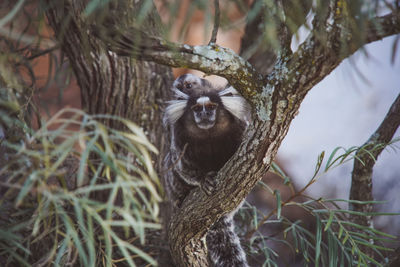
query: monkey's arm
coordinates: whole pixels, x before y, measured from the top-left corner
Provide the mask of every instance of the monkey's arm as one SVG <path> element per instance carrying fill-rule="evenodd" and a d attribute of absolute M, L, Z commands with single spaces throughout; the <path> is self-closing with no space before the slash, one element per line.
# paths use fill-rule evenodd
<path fill-rule="evenodd" d="M 215 179 L 217 172 L 213 171 L 204 172 L 184 156 L 183 156 L 179 163 L 175 166 L 174 171 L 177 175 L 182 180 L 189 185 L 194 186 L 200 186 L 204 190 L 206 194 L 210 195 L 212 191 L 216 184 Z"/>
<path fill-rule="evenodd" d="M 206 173 L 200 171 L 196 168 L 191 169 L 189 166 L 193 166 L 182 154 L 175 150 L 171 150 L 171 152 L 167 156 L 164 163 L 166 167 L 168 167 L 166 176 L 166 190 L 168 195 L 170 199 L 176 206 L 180 206 L 180 204 L 191 190 L 196 187 L 202 188 L 206 194 L 211 194 L 211 192 L 215 186 L 215 180 L 216 172 L 210 172 Z"/>

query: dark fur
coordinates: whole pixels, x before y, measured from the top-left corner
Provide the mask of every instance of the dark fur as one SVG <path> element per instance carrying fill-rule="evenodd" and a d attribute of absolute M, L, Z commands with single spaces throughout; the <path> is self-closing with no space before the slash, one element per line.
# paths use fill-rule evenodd
<path fill-rule="evenodd" d="M 227 161 L 237 149 L 242 139 L 242 134 L 245 128 L 245 124 L 241 122 L 231 114 L 221 107 L 222 105 L 221 101 L 217 98 L 215 93 L 208 93 L 207 95 L 210 99 L 219 104 L 219 108 L 217 110 L 217 120 L 215 126 L 210 129 L 202 129 L 198 128 L 193 118 L 192 112 L 189 110 L 186 111 L 181 119 L 177 121 L 175 126 L 176 146 L 182 150 L 187 143 L 187 146 L 185 156 L 191 162 L 195 163 L 197 170 L 201 172 L 218 171 Z M 190 98 L 188 106 L 193 105 Z"/>
<path fill-rule="evenodd" d="M 169 123 L 172 132 L 171 149 L 165 160 L 165 168 L 169 170 L 165 176 L 168 196 L 173 204 L 174 208 L 178 208 L 191 190 L 195 187 L 200 186 L 207 193 L 211 195 L 216 174 L 236 151 L 241 142 L 243 133 L 246 127 L 246 122 L 230 113 L 224 106 L 219 95 L 219 90 L 215 88 L 208 82 L 193 75 L 189 76 L 185 75 L 178 78 L 174 83 L 174 87 L 187 95 L 187 104 L 181 117 L 173 123 Z M 247 266 L 246 258 L 237 236 L 234 232 L 233 213 L 223 217 L 211 227 L 207 236 L 207 243 L 211 261 L 214 266 Z M 191 107 L 196 104 L 197 98 L 205 96 L 209 97 L 210 101 L 217 104 L 215 125 L 209 129 L 202 129 L 197 126 Z M 168 122 L 168 117 L 164 121 Z"/>

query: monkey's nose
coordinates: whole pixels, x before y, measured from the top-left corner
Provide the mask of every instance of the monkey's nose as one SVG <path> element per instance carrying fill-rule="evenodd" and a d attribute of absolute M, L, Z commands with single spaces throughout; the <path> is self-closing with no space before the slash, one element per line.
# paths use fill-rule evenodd
<path fill-rule="evenodd" d="M 208 111 L 204 110 L 200 112 L 200 115 L 201 119 L 207 119 L 211 117 L 213 113 L 212 111 Z"/>

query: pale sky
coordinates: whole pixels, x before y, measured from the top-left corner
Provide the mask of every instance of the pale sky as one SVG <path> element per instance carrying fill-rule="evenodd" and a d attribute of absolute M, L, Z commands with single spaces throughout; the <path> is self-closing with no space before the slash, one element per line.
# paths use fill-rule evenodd
<path fill-rule="evenodd" d="M 394 37 L 388 37 L 383 40 L 367 45 L 366 48 L 370 57 L 366 58 L 360 51 L 345 61 L 327 77 L 311 90 L 302 104 L 299 115 L 295 118 L 285 139 L 278 153 L 279 158 L 300 189 L 305 185 L 313 173 L 318 155 L 324 150 L 326 160 L 335 147 L 341 146 L 346 148 L 362 145 L 376 129 L 383 119 L 392 103 L 400 92 L 400 51 L 398 51 L 394 66 L 390 62 Z M 384 206 L 385 211 L 400 212 L 400 141 L 395 150 L 391 149 L 382 153 L 375 166 L 373 179 L 374 193 L 377 198 L 390 201 L 391 205 Z M 324 196 L 331 197 L 348 198 L 352 166 L 353 162 L 349 163 L 321 177 L 318 182 L 311 187 L 308 193 L 316 197 Z M 365 82 L 355 70 L 356 67 L 369 81 Z M 400 225 L 400 216 L 396 216 L 397 225 Z M 395 136 L 400 137 L 399 129 Z"/>

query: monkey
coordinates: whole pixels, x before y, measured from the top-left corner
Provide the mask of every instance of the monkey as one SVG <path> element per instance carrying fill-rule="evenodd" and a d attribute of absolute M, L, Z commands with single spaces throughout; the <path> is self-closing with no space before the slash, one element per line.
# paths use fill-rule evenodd
<path fill-rule="evenodd" d="M 250 108 L 245 99 L 232 87 L 219 88 L 212 85 L 209 81 L 191 74 L 186 74 L 177 78 L 172 85 L 172 90 L 174 94 L 174 100 L 168 101 L 163 117 L 164 125 L 170 129 L 171 135 L 170 149 L 164 160 L 166 193 L 174 209 L 179 208 L 185 198 L 193 188 L 199 187 L 208 195 L 212 194 L 215 183 L 216 174 L 233 155 L 241 143 L 243 134 L 249 123 Z M 239 238 L 234 231 L 234 225 L 233 218 L 235 211 L 218 220 L 209 230 L 206 237 L 209 259 L 213 266 L 248 266 L 245 254 L 240 244 Z"/>

